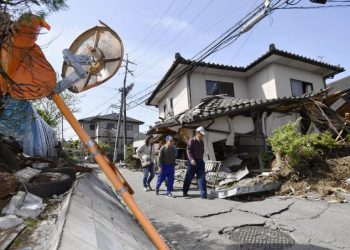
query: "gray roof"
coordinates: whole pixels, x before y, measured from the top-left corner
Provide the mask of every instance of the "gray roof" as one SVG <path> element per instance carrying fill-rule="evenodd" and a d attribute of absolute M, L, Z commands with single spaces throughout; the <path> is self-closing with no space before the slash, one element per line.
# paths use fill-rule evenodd
<path fill-rule="evenodd" d="M 203 62 L 198 62 L 193 60 L 189 60 L 184 58 L 178 53 L 175 54 L 175 60 L 172 65 L 157 86 L 151 95 L 145 103 L 150 106 L 152 101 L 159 91 L 164 88 L 164 86 L 173 84 L 173 80 L 168 81 L 170 77 L 176 69 L 178 65 L 182 64 L 188 66 L 186 72 L 192 70 L 192 66 L 198 66 L 208 68 L 227 70 L 241 72 L 245 72 L 255 67 L 262 62 L 271 56 L 276 55 L 298 61 L 314 65 L 328 70 L 326 75 L 322 76 L 325 78 L 328 78 L 333 76 L 346 70 L 338 65 L 333 65 L 313 59 L 300 55 L 292 53 L 282 50 L 276 48 L 274 44 L 271 44 L 268 51 L 257 59 L 245 67 L 240 67 L 228 65 L 219 64 Z"/>
<path fill-rule="evenodd" d="M 202 102 L 195 107 L 182 113 L 167 119 L 162 122 L 157 123 L 155 127 L 159 128 L 162 127 L 174 126 L 178 125 L 194 123 L 224 116 L 231 116 L 241 114 L 248 111 L 257 110 L 263 108 L 272 110 L 276 108 L 281 104 L 287 104 L 295 108 L 302 106 L 304 100 L 308 100 L 311 98 L 316 98 L 320 96 L 324 96 L 328 91 L 328 89 L 324 89 L 319 91 L 304 95 L 300 97 L 287 97 L 272 99 L 242 99 L 233 97 L 221 96 L 214 96 L 203 99 Z"/>
<path fill-rule="evenodd" d="M 326 86 L 331 88 L 330 93 L 334 93 L 338 91 L 345 90 L 350 88 L 350 76 L 348 76 L 343 78 L 328 84 L 328 86 Z"/>
<path fill-rule="evenodd" d="M 90 122 L 94 120 L 105 120 L 118 121 L 119 115 L 120 114 L 114 113 L 110 113 L 112 114 L 103 115 L 99 115 L 85 118 L 79 119 L 79 122 Z M 130 117 L 127 117 L 127 122 L 141 124 L 139 125 L 144 124 L 144 122 Z M 122 118 L 123 120 L 123 117 Z"/>

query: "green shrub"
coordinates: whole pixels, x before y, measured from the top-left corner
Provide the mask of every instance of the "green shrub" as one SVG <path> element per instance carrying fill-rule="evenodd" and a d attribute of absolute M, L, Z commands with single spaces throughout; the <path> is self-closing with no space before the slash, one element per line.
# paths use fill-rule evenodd
<path fill-rule="evenodd" d="M 130 144 L 128 147 L 127 145 L 127 150 L 126 157 L 125 161 L 127 168 L 131 169 L 135 169 L 138 168 L 137 159 L 136 159 L 133 157 L 134 153 L 133 147 Z"/>
<path fill-rule="evenodd" d="M 302 135 L 298 130 L 300 119 L 293 123 L 289 123 L 275 130 L 273 134 L 267 140 L 270 145 L 275 153 L 279 153 L 282 158 L 288 161 L 289 165 L 294 168 L 296 167 L 303 161 L 311 162 L 311 161 L 329 153 L 330 151 L 338 146 L 337 142 L 332 136 L 329 132 L 322 133 L 318 134 L 314 133 Z"/>

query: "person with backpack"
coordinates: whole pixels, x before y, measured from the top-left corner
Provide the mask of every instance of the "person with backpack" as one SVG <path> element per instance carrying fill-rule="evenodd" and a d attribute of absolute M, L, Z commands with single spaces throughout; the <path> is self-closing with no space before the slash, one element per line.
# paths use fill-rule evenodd
<path fill-rule="evenodd" d="M 149 135 L 146 139 L 144 144 L 138 148 L 137 147 L 136 153 L 141 161 L 141 165 L 142 165 L 144 175 L 143 176 L 143 190 L 146 191 L 150 191 L 152 190 L 151 183 L 155 175 L 155 168 L 154 164 L 155 156 L 155 151 L 153 143 L 153 137 Z"/>

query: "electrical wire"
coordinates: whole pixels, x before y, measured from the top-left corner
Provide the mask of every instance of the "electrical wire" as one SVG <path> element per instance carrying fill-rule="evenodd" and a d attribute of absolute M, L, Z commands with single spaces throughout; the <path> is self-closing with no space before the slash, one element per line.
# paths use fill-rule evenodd
<path fill-rule="evenodd" d="M 202 15 L 208 8 L 213 2 L 213 0 L 211 0 L 194 16 L 180 32 L 176 34 L 176 36 L 166 43 L 163 47 L 159 48 L 157 52 L 149 56 L 150 58 L 154 58 L 161 53 L 164 49 L 168 47 L 180 38 L 183 33 Z"/>
<path fill-rule="evenodd" d="M 244 4 L 238 7 L 239 8 L 230 9 L 220 13 L 217 17 L 222 17 L 220 18 L 214 22 L 211 20 L 203 26 L 207 28 L 201 32 L 205 33 L 214 28 L 220 23 L 229 17 L 232 17 L 234 13 L 238 12 L 241 9 L 247 4 L 245 2 Z M 136 75 L 136 77 L 138 77 L 149 71 L 168 60 L 167 58 L 161 59 L 157 59 L 159 58 L 155 57 L 152 62 L 156 62 L 153 65 L 145 69 Z M 187 46 L 190 40 L 192 42 L 196 40 L 200 37 L 200 34 L 196 34 L 198 35 L 188 37 L 175 45 L 174 47 L 178 48 L 182 48 Z M 166 51 L 166 53 L 170 53 L 171 49 Z"/>
<path fill-rule="evenodd" d="M 255 9 L 251 11 L 237 23 L 230 28 L 226 31 L 204 48 L 192 57 L 189 64 L 179 71 L 157 91 L 161 91 L 165 89 L 175 81 L 181 77 L 186 73 L 198 67 L 198 64 L 211 55 L 229 46 L 238 39 L 242 32 L 240 29 L 249 21 L 256 16 L 262 11 L 267 8 L 263 4 L 259 4 Z M 344 7 L 348 7 L 348 5 L 342 5 L 320 6 L 294 6 L 301 2 L 301 0 L 296 1 L 294 0 L 288 0 L 284 1 L 278 0 L 280 1 L 271 1 L 269 8 L 269 15 L 273 10 L 290 9 L 318 9 L 323 8 Z M 135 104 L 128 108 L 131 109 L 143 104 L 146 99 L 145 98 L 150 94 L 148 93 L 145 95 L 135 100 Z"/>
<path fill-rule="evenodd" d="M 175 21 L 172 21 L 162 33 L 156 39 L 140 56 L 141 57 L 142 57 L 159 42 L 170 29 L 173 26 L 174 22 Z M 193 0 L 190 0 L 179 13 L 176 18 L 177 19 L 184 13 L 191 4 Z"/>
<path fill-rule="evenodd" d="M 137 49 L 135 49 L 130 53 L 133 53 L 137 51 L 143 44 L 153 32 L 160 24 L 163 20 L 164 18 L 172 7 L 174 5 L 175 1 L 176 0 L 173 0 L 167 8 L 162 15 L 160 19 L 159 18 L 155 25 L 153 25 L 151 29 L 142 40 L 136 48 Z"/>

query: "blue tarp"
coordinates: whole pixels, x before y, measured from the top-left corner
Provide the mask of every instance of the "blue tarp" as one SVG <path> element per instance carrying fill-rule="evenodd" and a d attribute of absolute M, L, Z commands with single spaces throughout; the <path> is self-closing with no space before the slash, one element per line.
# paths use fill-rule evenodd
<path fill-rule="evenodd" d="M 0 134 L 14 137 L 22 144 L 24 153 L 31 156 L 50 158 L 56 155 L 55 147 L 56 139 L 56 131 L 46 123 L 32 106 L 29 101 L 21 100 L 16 100 L 9 97 L 4 97 L 0 100 L 4 103 L 4 108 L 0 115 Z"/>

